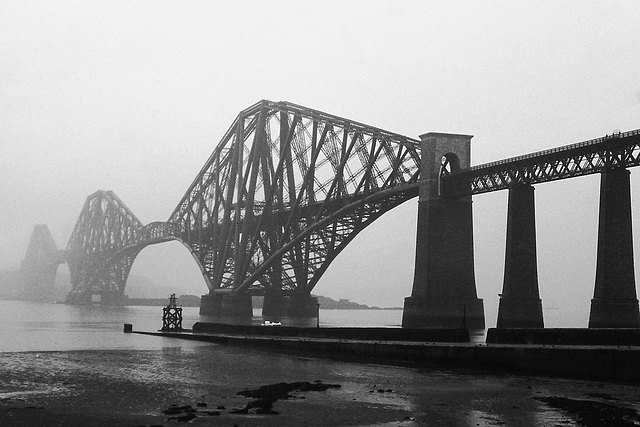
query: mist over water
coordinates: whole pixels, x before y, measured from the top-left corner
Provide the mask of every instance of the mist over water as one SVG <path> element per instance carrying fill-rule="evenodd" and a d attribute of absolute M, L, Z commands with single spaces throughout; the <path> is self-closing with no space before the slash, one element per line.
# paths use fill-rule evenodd
<path fill-rule="evenodd" d="M 24 257 L 34 225 L 47 224 L 59 250 L 66 246 L 86 197 L 98 190 L 112 190 L 143 224 L 167 220 L 239 112 L 259 100 L 287 101 L 414 138 L 427 132 L 472 134 L 471 165 L 478 165 L 640 127 L 640 25 L 640 1 L 535 2 L 392 2 L 388 1 L 308 2 L 293 8 L 291 2 L 151 2 L 50 2 L 0 1 L 0 196 L 0 282 L 11 282 Z M 185 391 L 184 398 L 216 390 L 218 398 L 233 396 L 243 388 L 284 381 L 320 379 L 343 384 L 343 393 L 325 401 L 327 419 L 310 415 L 309 420 L 334 420 L 341 407 L 345 425 L 369 425 L 363 415 L 387 414 L 394 408 L 404 408 L 394 426 L 415 415 L 417 425 L 567 425 L 567 414 L 533 400 L 541 394 L 585 398 L 586 393 L 610 393 L 640 412 L 636 388 L 620 395 L 622 388 L 507 375 L 493 378 L 306 358 L 191 341 L 123 333 L 123 323 L 133 324 L 134 331 L 156 331 L 162 326 L 162 307 L 99 307 L 1 300 L 0 353 L 6 387 L 12 365 L 18 389 L 0 391 L 34 393 L 41 386 L 56 399 L 77 387 L 78 395 L 64 402 L 64 409 L 77 407 L 84 399 L 86 412 L 123 410 L 129 395 L 116 386 L 141 377 L 138 397 L 165 396 L 168 371 Z M 587 327 L 595 275 L 598 224 L 599 176 L 595 175 L 536 185 L 536 225 L 539 287 L 545 328 Z M 378 307 L 401 307 L 413 288 L 418 200 L 412 199 L 382 216 L 360 233 L 330 265 L 312 293 Z M 504 271 L 507 191 L 473 196 L 475 280 L 488 328 L 495 327 Z M 209 290 L 190 252 L 177 241 L 145 248 L 134 262 L 125 293 L 133 298 L 204 294 Z M 320 307 L 320 326 L 400 327 L 403 310 L 327 310 Z M 640 249 L 640 174 L 635 167 L 631 174 L 635 253 Z M 197 307 L 183 307 L 184 327 L 213 319 L 198 315 Z M 370 393 L 374 385 L 387 381 L 395 393 Z M 315 327 L 315 320 L 282 319 L 284 324 Z M 119 377 L 116 383 L 95 383 L 106 376 Z M 251 323 L 266 321 L 257 309 Z M 153 284 L 132 280 L 136 276 L 147 276 Z M 52 373 L 65 379 L 49 385 Z M 640 256 L 635 256 L 635 270 L 640 272 Z M 485 335 L 473 333 L 475 343 Z"/>
<path fill-rule="evenodd" d="M 426 132 L 472 133 L 472 165 L 476 165 L 639 127 L 640 89 L 638 80 L 640 28 L 637 24 L 640 2 L 627 1 L 574 3 L 558 2 L 515 4 L 504 2 L 333 2 L 341 10 L 318 3 L 295 9 L 285 2 L 137 2 L 135 8 L 121 2 L 46 3 L 37 1 L 0 3 L 0 41 L 5 67 L 0 67 L 0 161 L 3 207 L 0 211 L 0 269 L 18 269 L 34 224 L 47 224 L 59 248 L 65 247 L 86 197 L 97 190 L 113 190 L 144 224 L 167 219 L 240 110 L 263 98 L 288 101 L 415 138 Z M 543 303 L 586 321 L 593 290 L 598 208 L 598 176 L 536 185 L 539 280 Z M 340 254 L 318 285 L 318 294 L 381 306 L 398 306 L 411 291 L 415 248 L 416 201 L 410 201 L 375 221 Z M 484 299 L 488 325 L 496 315 L 489 308 L 501 291 L 505 244 L 506 191 L 473 197 L 478 295 Z M 160 284 L 160 277 L 193 285 L 195 295 L 207 291 L 186 249 L 168 243 L 144 250 L 132 268 Z M 640 174 L 631 172 L 633 199 L 640 197 Z M 162 262 L 156 255 L 167 247 L 172 262 Z M 268 64 L 268 71 L 256 78 L 256 64 Z M 640 210 L 634 209 L 634 222 L 640 221 Z M 330 60 L 317 52 L 332 52 Z"/>

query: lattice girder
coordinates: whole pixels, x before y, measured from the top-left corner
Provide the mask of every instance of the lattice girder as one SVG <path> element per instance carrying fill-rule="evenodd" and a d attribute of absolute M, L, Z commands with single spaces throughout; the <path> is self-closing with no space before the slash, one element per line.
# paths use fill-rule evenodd
<path fill-rule="evenodd" d="M 170 218 L 180 238 L 191 246 L 209 276 L 211 287 L 258 291 L 270 287 L 308 292 L 333 258 L 340 245 L 370 223 L 369 218 L 386 211 L 383 203 L 363 205 L 372 211 L 356 221 L 347 213 L 349 206 L 379 192 L 396 188 L 401 193 L 414 188 L 419 176 L 419 141 L 290 103 L 262 101 L 240 113 L 190 187 Z M 306 242 L 297 238 L 316 223 L 332 216 L 336 210 L 347 208 L 344 219 L 334 219 L 334 223 L 307 235 Z"/>
<path fill-rule="evenodd" d="M 64 254 L 59 251 L 51 234 L 47 225 L 41 224 L 37 224 L 34 228 L 22 265 L 22 269 L 30 269 L 37 268 L 41 266 L 55 265 L 56 266 L 64 261 Z"/>
<path fill-rule="evenodd" d="M 110 271 L 105 271 L 104 267 L 109 259 L 124 248 L 135 244 L 138 240 L 143 225 L 112 191 L 97 191 L 88 197 L 77 221 L 67 246 L 67 254 L 73 294 L 87 294 L 123 292 L 126 281 L 135 255 L 131 257 L 123 257 Z"/>
<path fill-rule="evenodd" d="M 310 293 L 330 264 L 357 234 L 386 212 L 417 195 L 418 185 L 413 185 L 395 189 L 394 194 L 388 193 L 386 197 L 355 202 L 334 211 L 317 222 L 313 216 L 301 220 L 299 225 L 301 232 L 292 237 L 281 246 L 264 253 L 271 253 L 271 258 L 252 263 L 251 275 L 238 290 L 249 289 L 254 293 L 265 290 L 265 281 L 269 286 L 279 282 L 279 288 L 285 291 Z M 278 280 L 259 280 L 266 275 L 270 278 L 279 275 Z"/>
<path fill-rule="evenodd" d="M 579 143 L 486 164 L 476 166 L 456 172 L 452 172 L 442 169 L 440 179 L 440 191 L 442 196 L 455 197 L 501 190 L 517 184 L 532 184 L 596 173 L 608 168 L 622 167 L 626 168 L 640 165 L 640 129 L 628 132 L 615 134 Z"/>
<path fill-rule="evenodd" d="M 64 251 L 58 249 L 48 227 L 43 224 L 38 224 L 34 228 L 24 259 L 22 260 L 20 270 L 24 288 L 22 289 L 24 297 L 33 298 L 49 298 L 54 289 L 56 272 L 59 264 L 66 261 L 66 255 Z"/>
<path fill-rule="evenodd" d="M 188 247 L 202 271 L 209 290 L 224 288 L 238 292 L 263 293 L 270 290 L 309 293 L 333 260 L 357 234 L 386 212 L 418 194 L 420 174 L 420 141 L 315 110 L 284 102 L 262 101 L 240 112 L 167 221 L 143 225 L 111 191 L 98 191 L 88 197 L 67 246 L 66 252 L 72 280 L 72 293 L 83 295 L 100 293 L 123 294 L 128 274 L 137 255 L 147 245 L 177 239 Z M 532 184 L 599 172 L 605 169 L 640 165 L 640 129 L 461 170 L 454 157 L 443 159 L 440 171 L 440 196 L 457 197 L 505 189 L 518 184 Z"/>

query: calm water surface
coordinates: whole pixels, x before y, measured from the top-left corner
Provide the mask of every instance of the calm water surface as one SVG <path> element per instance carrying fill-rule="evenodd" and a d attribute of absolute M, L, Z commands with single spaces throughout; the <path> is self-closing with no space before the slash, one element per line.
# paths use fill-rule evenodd
<path fill-rule="evenodd" d="M 0 301 L 0 309 L 3 314 L 4 324 L 0 331 L 0 352 L 105 349 L 153 349 L 162 348 L 167 345 L 167 339 L 127 334 L 123 334 L 123 325 L 130 322 L 137 331 L 155 331 L 162 327 L 162 307 L 133 306 L 123 307 L 78 306 L 20 301 Z M 402 319 L 402 310 L 320 310 L 320 325 L 328 327 L 337 326 L 368 326 L 399 327 Z M 210 317 L 198 315 L 198 307 L 183 307 L 183 327 L 190 328 L 197 321 L 212 321 Z M 261 310 L 254 310 L 253 323 L 262 323 Z M 198 343 L 185 344 L 189 345 L 198 345 Z"/>
<path fill-rule="evenodd" d="M 167 339 L 127 334 L 123 334 L 123 324 L 130 323 L 136 331 L 155 331 L 162 327 L 162 307 L 133 306 L 121 307 L 79 306 L 21 301 L 0 301 L 0 309 L 3 314 L 3 326 L 0 330 L 0 352 L 105 349 L 157 349 L 167 345 Z M 320 327 L 342 327 L 346 326 L 359 327 L 400 327 L 402 320 L 402 310 L 326 310 L 320 309 Z M 183 307 L 183 326 L 190 329 L 196 321 L 216 321 L 207 316 L 199 316 L 197 307 Z M 293 319 L 263 319 L 260 309 L 255 309 L 252 324 L 259 324 L 266 320 L 282 320 L 283 325 L 308 326 L 315 326 L 315 319 L 304 321 Z M 545 311 L 545 324 L 549 327 L 584 327 L 584 325 L 568 325 L 561 319 L 559 310 Z M 478 331 L 472 337 L 473 342 L 483 341 L 484 331 Z M 200 345 L 194 343 L 185 345 Z"/>
<path fill-rule="evenodd" d="M 442 369 L 436 366 L 417 369 L 320 359 L 307 355 L 282 354 L 240 347 L 123 333 L 123 323 L 131 323 L 138 331 L 154 331 L 161 327 L 162 307 L 121 307 L 75 306 L 17 301 L 0 301 L 4 324 L 0 331 L 0 408 L 19 407 L 73 408 L 77 413 L 101 411 L 106 426 L 114 414 L 145 415 L 144 425 L 164 423 L 166 417 L 160 412 L 174 402 L 193 405 L 205 397 L 213 405 L 223 404 L 228 408 L 243 407 L 247 402 L 237 391 L 275 383 L 320 380 L 329 384 L 341 384 L 340 389 L 319 393 L 307 393 L 304 400 L 279 400 L 275 406 L 281 415 L 234 415 L 227 410 L 215 420 L 198 418 L 196 425 L 295 426 L 301 425 L 374 426 L 403 426 L 440 425 L 470 427 L 504 425 L 524 426 L 581 425 L 575 416 L 541 402 L 538 397 L 555 396 L 629 408 L 636 413 L 640 410 L 639 387 L 529 376 L 492 374 L 471 371 Z M 320 310 L 321 326 L 376 326 L 399 327 L 402 316 L 402 310 Z M 190 328 L 195 322 L 209 320 L 198 315 L 198 308 L 184 307 L 184 326 Z"/>

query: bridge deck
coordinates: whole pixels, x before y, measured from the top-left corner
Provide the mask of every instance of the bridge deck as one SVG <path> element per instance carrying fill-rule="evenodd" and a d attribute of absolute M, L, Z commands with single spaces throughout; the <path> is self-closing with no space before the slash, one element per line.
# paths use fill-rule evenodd
<path fill-rule="evenodd" d="M 501 190 L 517 184 L 532 184 L 596 173 L 608 168 L 640 166 L 640 129 L 632 131 L 610 135 L 595 139 L 480 165 L 442 176 L 441 191 L 442 196 L 459 196 L 477 194 Z"/>

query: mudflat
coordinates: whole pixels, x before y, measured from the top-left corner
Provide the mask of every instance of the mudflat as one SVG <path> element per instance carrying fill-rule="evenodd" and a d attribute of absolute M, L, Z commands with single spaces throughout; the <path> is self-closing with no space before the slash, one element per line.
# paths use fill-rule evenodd
<path fill-rule="evenodd" d="M 337 361 L 305 355 L 300 356 L 211 344 L 188 347 L 177 345 L 159 350 L 106 350 L 0 353 L 0 425 L 15 426 L 149 426 L 153 425 L 270 426 L 407 426 L 438 425 L 459 426 L 640 425 L 640 387 L 632 385 L 449 369 L 438 366 L 419 369 Z"/>

